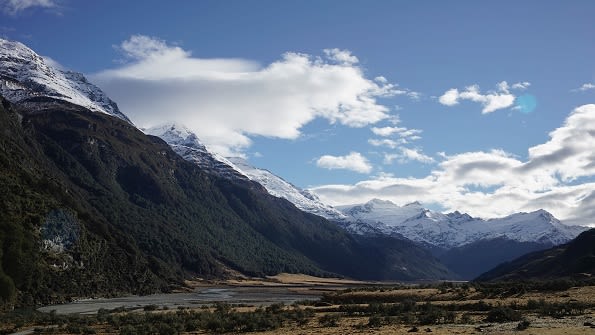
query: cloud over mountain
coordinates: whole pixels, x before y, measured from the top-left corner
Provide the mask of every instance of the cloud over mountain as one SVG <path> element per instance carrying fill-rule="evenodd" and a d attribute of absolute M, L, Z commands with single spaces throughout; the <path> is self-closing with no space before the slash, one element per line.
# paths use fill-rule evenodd
<path fill-rule="evenodd" d="M 528 148 L 528 158 L 524 160 L 500 150 L 469 152 L 452 155 L 443 155 L 443 159 L 431 173 L 421 178 L 400 178 L 385 174 L 378 177 L 353 184 L 323 185 L 312 189 L 322 200 L 335 204 L 348 204 L 365 202 L 371 198 L 382 198 L 401 204 L 418 200 L 428 204 L 436 204 L 448 210 L 462 209 L 475 216 L 486 217 L 495 217 L 507 215 L 517 211 L 531 211 L 544 208 L 567 223 L 589 225 L 595 224 L 592 207 L 595 202 L 595 156 L 592 149 L 595 145 L 595 104 L 579 106 L 567 117 L 563 125 L 550 133 L 550 139 L 544 143 Z"/>
<path fill-rule="evenodd" d="M 208 59 L 195 57 L 181 47 L 168 44 L 163 40 L 141 35 L 134 35 L 117 47 L 127 57 L 128 62 L 114 69 L 103 71 L 92 76 L 93 80 L 117 101 L 123 111 L 140 127 L 152 126 L 166 120 L 182 123 L 198 133 L 211 149 L 224 154 L 229 154 L 247 147 L 251 144 L 250 136 L 255 135 L 287 139 L 294 139 L 301 135 L 301 127 L 317 118 L 324 118 L 330 122 L 352 127 L 361 127 L 375 123 L 389 117 L 389 108 L 378 102 L 378 98 L 402 94 L 400 90 L 383 78 L 368 79 L 358 63 L 358 59 L 347 50 L 331 49 L 324 50 L 324 57 L 292 52 L 285 53 L 280 59 L 264 66 L 246 59 Z"/>

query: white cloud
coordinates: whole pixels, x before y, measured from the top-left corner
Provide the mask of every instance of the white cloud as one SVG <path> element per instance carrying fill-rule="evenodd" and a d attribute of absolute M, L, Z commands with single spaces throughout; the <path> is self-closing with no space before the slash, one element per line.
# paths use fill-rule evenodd
<path fill-rule="evenodd" d="M 388 137 L 394 135 L 406 141 L 404 143 L 408 142 L 408 140 L 416 140 L 422 138 L 418 135 L 422 133 L 422 130 L 418 129 L 412 129 L 404 127 L 398 127 L 396 126 L 400 121 L 396 115 L 396 120 L 392 121 L 395 126 L 393 127 L 389 126 L 381 127 L 374 127 L 370 128 L 372 132 L 376 135 L 383 137 Z"/>
<path fill-rule="evenodd" d="M 429 156 L 424 154 L 420 149 L 415 149 L 403 147 L 399 147 L 398 152 L 384 153 L 383 162 L 385 164 L 392 164 L 396 160 L 402 164 L 409 162 L 414 161 L 422 163 L 427 164 L 435 162 L 433 158 Z"/>
<path fill-rule="evenodd" d="M 511 86 L 513 90 L 514 89 L 523 90 L 528 88 L 531 84 L 530 83 L 525 81 L 526 82 L 520 82 L 516 83 Z"/>
<path fill-rule="evenodd" d="M 585 105 L 575 109 L 566 120 L 563 126 L 560 127 L 550 133 L 550 140 L 546 143 L 535 146 L 529 149 L 529 161 L 524 168 L 528 171 L 547 171 L 548 173 L 557 175 L 564 182 L 569 182 L 581 177 L 595 176 L 595 153 L 593 149 L 595 146 L 595 105 Z"/>
<path fill-rule="evenodd" d="M 403 139 L 397 140 L 388 139 L 384 138 L 385 139 L 369 139 L 368 142 L 370 145 L 378 147 L 387 147 L 393 149 L 397 148 L 398 146 L 407 143 Z"/>
<path fill-rule="evenodd" d="M 516 83 L 511 86 L 505 81 L 503 81 L 497 84 L 497 91 L 491 91 L 485 94 L 482 94 L 478 85 L 473 85 L 466 87 L 463 91 L 453 88 L 446 91 L 443 95 L 439 97 L 439 102 L 444 105 L 449 106 L 457 105 L 462 100 L 468 100 L 479 103 L 483 105 L 482 113 L 485 114 L 493 112 L 500 109 L 504 109 L 513 106 L 516 98 L 516 96 L 509 91 L 512 89 L 525 89 L 531 84 L 528 82 L 522 82 Z"/>
<path fill-rule="evenodd" d="M 407 130 L 407 128 L 401 127 L 372 127 L 371 129 L 373 133 L 379 136 L 386 137 L 390 136 L 396 133 L 397 134 L 399 133 Z"/>
<path fill-rule="evenodd" d="M 361 173 L 370 173 L 372 170 L 372 166 L 369 162 L 364 156 L 357 152 L 352 152 L 345 156 L 339 156 L 325 155 L 319 158 L 316 163 L 318 167 L 329 169 L 344 169 L 353 171 Z"/>
<path fill-rule="evenodd" d="M 335 48 L 331 49 L 324 49 L 323 51 L 328 59 L 335 61 L 341 64 L 350 65 L 355 64 L 359 62 L 358 58 L 352 55 L 350 51 Z M 381 76 L 374 79 L 380 82 L 387 83 L 387 79 Z"/>
<path fill-rule="evenodd" d="M 373 146 L 380 147 L 386 147 L 395 150 L 396 148 L 396 152 L 383 152 L 384 157 L 383 162 L 385 164 L 391 164 L 396 160 L 401 164 L 413 161 L 417 161 L 423 163 L 430 163 L 434 162 L 434 159 L 422 153 L 420 149 L 416 149 L 408 148 L 404 146 L 414 141 L 421 139 L 421 136 L 422 130 L 396 126 L 400 121 L 397 115 L 392 122 L 395 126 L 377 127 L 372 127 L 371 131 L 376 135 L 383 137 L 384 138 L 369 139 L 368 143 Z M 392 136 L 396 138 L 387 138 Z"/>
<path fill-rule="evenodd" d="M 56 1 L 52 0 L 0 0 L 0 7 L 4 13 L 11 15 L 15 15 L 29 8 L 38 7 L 49 9 L 56 9 L 59 7 Z"/>
<path fill-rule="evenodd" d="M 418 201 L 428 204 L 440 204 L 448 211 L 459 210 L 481 217 L 498 217 L 521 211 L 531 211 L 544 208 L 567 223 L 589 225 L 595 223 L 595 154 L 592 149 L 595 145 L 595 104 L 577 107 L 567 118 L 563 125 L 550 133 L 550 139 L 546 142 L 528 149 L 529 154 L 526 161 L 500 150 L 494 150 L 486 152 L 470 152 L 453 155 L 439 154 L 443 159 L 432 172 L 421 178 L 401 178 L 385 175 L 351 185 L 325 185 L 313 188 L 314 192 L 331 205 L 361 203 L 373 198 L 387 199 L 400 204 Z M 397 152 L 385 157 L 385 163 L 400 158 Z"/>
<path fill-rule="evenodd" d="M 300 128 L 316 118 L 321 118 L 350 127 L 362 127 L 389 118 L 389 109 L 376 100 L 380 97 L 397 95 L 394 85 L 377 78 L 373 80 L 366 77 L 364 71 L 357 64 L 357 58 L 348 51 L 336 49 L 325 49 L 325 58 L 290 52 L 283 55 L 281 59 L 265 66 L 245 59 L 205 59 L 195 57 L 181 47 L 168 45 L 165 41 L 137 34 L 117 47 L 130 59 L 128 64 L 92 75 L 91 79 L 118 103 L 121 109 L 137 126 L 148 127 L 168 121 L 184 124 L 197 133 L 210 149 L 223 154 L 232 154 L 243 150 L 251 144 L 250 136 L 255 135 L 288 139 L 294 139 L 301 135 Z"/>
<path fill-rule="evenodd" d="M 385 84 L 389 82 L 388 81 L 384 76 L 378 76 L 374 78 L 375 81 L 379 83 Z"/>
<path fill-rule="evenodd" d="M 459 93 L 458 89 L 454 88 L 453 89 L 447 90 L 443 95 L 439 97 L 439 102 L 444 105 L 449 106 L 453 106 L 459 103 Z"/>
<path fill-rule="evenodd" d="M 401 148 L 401 152 L 403 157 L 402 159 L 405 161 L 417 161 L 423 163 L 433 163 L 434 159 L 424 154 L 418 149 L 405 148 Z"/>
<path fill-rule="evenodd" d="M 594 90 L 595 88 L 595 84 L 591 83 L 586 83 L 577 89 L 573 90 L 574 91 L 583 91 Z"/>

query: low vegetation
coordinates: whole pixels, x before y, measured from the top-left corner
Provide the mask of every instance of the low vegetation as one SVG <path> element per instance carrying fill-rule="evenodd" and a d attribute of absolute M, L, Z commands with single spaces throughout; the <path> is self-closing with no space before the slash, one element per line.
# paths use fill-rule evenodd
<path fill-rule="evenodd" d="M 275 304 L 265 307 L 218 304 L 193 308 L 180 307 L 173 309 L 155 305 L 149 305 L 131 310 L 120 308 L 113 310 L 101 310 L 95 315 L 62 315 L 25 310 L 17 310 L 0 315 L 0 334 L 6 334 L 25 329 L 32 329 L 41 334 L 100 334 L 104 333 L 139 334 L 226 333 L 260 332 L 289 333 L 297 329 L 312 329 L 320 333 L 344 333 L 374 329 L 395 333 L 418 330 L 448 333 L 455 327 L 459 331 L 470 330 L 459 334 L 470 334 L 487 327 L 503 327 L 515 331 L 530 331 L 534 324 L 548 322 L 574 322 L 576 327 L 586 327 L 592 324 L 595 310 L 595 286 L 567 286 L 571 283 L 555 282 L 519 282 L 482 284 L 472 283 L 425 285 L 405 285 L 351 288 L 329 292 L 318 301 L 301 301 L 290 306 Z"/>

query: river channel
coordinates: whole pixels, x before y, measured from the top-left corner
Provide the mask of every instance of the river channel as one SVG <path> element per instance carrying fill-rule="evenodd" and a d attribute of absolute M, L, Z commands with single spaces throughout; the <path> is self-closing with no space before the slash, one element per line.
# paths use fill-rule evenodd
<path fill-rule="evenodd" d="M 242 304 L 256 306 L 278 303 L 291 304 L 296 301 L 303 300 L 314 300 L 320 298 L 322 293 L 318 294 L 315 290 L 300 291 L 298 287 L 283 286 L 279 287 L 245 287 L 232 286 L 228 287 L 219 287 L 197 288 L 194 292 L 182 293 L 157 294 L 145 296 L 130 296 L 114 298 L 103 298 L 78 300 L 71 303 L 45 306 L 37 310 L 44 312 L 50 312 L 55 310 L 57 314 L 93 314 L 102 309 L 110 310 L 115 308 L 140 309 L 148 305 L 153 305 L 174 309 L 180 307 L 201 307 L 201 305 L 209 305 L 220 302 L 232 304 Z"/>

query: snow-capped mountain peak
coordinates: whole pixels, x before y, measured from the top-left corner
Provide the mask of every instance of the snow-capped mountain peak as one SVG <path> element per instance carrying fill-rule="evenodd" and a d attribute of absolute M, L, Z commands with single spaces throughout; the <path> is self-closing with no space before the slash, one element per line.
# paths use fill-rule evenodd
<path fill-rule="evenodd" d="M 340 221 L 346 219 L 345 215 L 336 209 L 323 203 L 313 194 L 307 191 L 301 189 L 286 181 L 282 178 L 265 169 L 260 169 L 251 165 L 245 160 L 241 158 L 235 157 L 229 159 L 233 165 L 240 169 L 244 173 L 252 180 L 257 182 L 266 188 L 269 193 L 274 196 L 285 199 L 291 202 L 298 208 L 304 211 L 324 217 L 331 220 Z"/>
<path fill-rule="evenodd" d="M 381 222 L 382 226 L 377 228 L 385 230 L 383 226 L 389 227 L 395 223 L 400 223 L 405 221 L 410 218 L 422 215 L 424 210 L 420 203 L 414 204 L 414 203 L 401 207 L 388 200 L 373 199 L 363 204 L 343 206 L 337 206 L 336 208 L 352 219 L 358 221 L 377 224 Z"/>
<path fill-rule="evenodd" d="M 80 73 L 59 69 L 55 67 L 22 43 L 0 39 L 0 95 L 15 104 L 27 105 L 31 108 L 42 108 L 53 103 L 49 100 L 45 104 L 38 100 L 33 104 L 27 103 L 33 98 L 47 98 L 66 101 L 86 108 L 92 111 L 113 115 L 126 121 L 131 122 L 124 114 L 120 112 L 117 105 L 102 91 L 96 86 L 91 83 Z"/>
<path fill-rule="evenodd" d="M 182 145 L 199 149 L 206 151 L 206 147 L 202 144 L 198 137 L 189 129 L 183 125 L 176 123 L 167 123 L 162 125 L 142 130 L 147 134 L 156 136 L 160 137 L 170 145 Z"/>
<path fill-rule="evenodd" d="M 196 134 L 186 127 L 180 124 L 172 123 L 168 123 L 142 130 L 147 134 L 159 137 L 169 144 L 172 149 L 179 155 L 186 160 L 192 162 L 208 172 L 222 177 L 234 180 L 248 180 L 249 178 L 238 168 L 225 158 L 218 155 L 211 154 Z"/>
<path fill-rule="evenodd" d="M 288 200 L 301 210 L 334 220 L 344 220 L 345 216 L 339 211 L 323 203 L 312 193 L 302 190 L 267 170 L 254 167 L 241 157 L 233 157 L 227 158 L 212 153 L 201 143 L 199 138 L 190 129 L 178 124 L 170 123 L 143 130 L 147 134 L 157 136 L 165 141 L 183 158 L 196 164 L 206 171 L 226 178 L 250 180 L 258 183 L 264 187 L 271 195 Z"/>
<path fill-rule="evenodd" d="M 371 226 L 386 234 L 399 234 L 419 243 L 436 247 L 448 249 L 465 245 L 481 240 L 487 240 L 501 238 L 519 242 L 536 242 L 549 245 L 555 245 L 564 243 L 575 237 L 586 228 L 582 227 L 566 226 L 545 210 L 540 210 L 529 213 L 518 213 L 502 218 L 486 220 L 474 218 L 467 214 L 458 212 L 444 214 L 426 209 L 419 203 L 413 203 L 402 206 L 386 201 L 375 199 L 365 204 L 336 207 L 348 216 L 349 226 L 354 232 L 358 232 L 357 223 Z"/>

